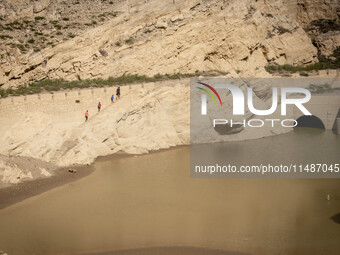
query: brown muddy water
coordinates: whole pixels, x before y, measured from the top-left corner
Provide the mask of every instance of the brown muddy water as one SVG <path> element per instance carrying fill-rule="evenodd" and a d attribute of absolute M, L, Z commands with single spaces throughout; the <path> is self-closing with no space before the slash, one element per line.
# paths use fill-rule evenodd
<path fill-rule="evenodd" d="M 49 191 L 6 208 L 0 211 L 0 249 L 11 255 L 20 254 L 68 254 L 97 252 L 148 247 L 201 247 L 241 252 L 258 255 L 280 254 L 295 255 L 331 255 L 340 254 L 340 225 L 330 218 L 340 212 L 340 179 L 190 179 L 189 163 L 190 155 L 189 147 L 179 147 L 171 150 L 133 157 L 109 158 L 97 161 L 94 165 L 96 171 L 84 178 Z M 339 147 L 340 139 L 331 133 L 325 132 L 304 138 L 297 131 L 288 134 L 252 141 L 258 143 L 264 143 L 296 141 L 298 137 L 306 142 L 304 157 L 308 157 L 308 150 L 315 150 L 308 142 L 318 143 L 331 138 Z M 237 142 L 240 160 L 247 155 L 247 142 Z M 321 150 L 335 150 L 333 144 Z M 331 194 L 331 201 L 326 200 L 327 194 Z M 187 254 L 184 250 L 175 254 Z"/>

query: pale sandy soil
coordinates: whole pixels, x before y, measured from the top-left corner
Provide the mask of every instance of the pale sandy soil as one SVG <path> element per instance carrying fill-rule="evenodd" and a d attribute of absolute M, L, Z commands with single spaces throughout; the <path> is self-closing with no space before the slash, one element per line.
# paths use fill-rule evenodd
<path fill-rule="evenodd" d="M 181 145 L 188 145 L 190 141 L 190 99 L 189 80 L 166 81 L 155 84 L 134 85 L 121 87 L 121 99 L 110 102 L 111 94 L 115 94 L 116 88 L 103 88 L 45 94 L 2 99 L 0 101 L 0 187 L 16 184 L 24 180 L 29 180 L 52 175 L 57 167 L 68 167 L 91 164 L 99 156 L 104 156 L 118 153 L 141 154 Z M 289 129 L 271 128 L 262 128 L 254 132 L 246 129 L 241 132 L 225 136 L 226 141 L 231 141 L 260 138 L 289 131 Z M 255 96 L 256 104 L 266 106 L 267 102 Z M 212 130 L 207 133 L 211 136 L 211 141 L 216 140 L 217 133 Z M 89 110 L 89 121 L 85 122 L 85 110 Z M 232 108 L 230 94 L 225 99 L 231 103 L 226 108 Z M 99 101 L 103 106 L 99 113 L 97 107 Z"/>
<path fill-rule="evenodd" d="M 161 83 L 155 90 L 153 84 L 147 84 L 144 89 L 141 85 L 126 86 L 121 88 L 121 99 L 111 104 L 110 95 L 115 94 L 116 88 L 86 90 L 67 92 L 59 92 L 52 95 L 48 94 L 23 97 L 1 99 L 0 108 L 0 187 L 43 176 L 50 176 L 56 168 L 75 165 L 83 165 L 92 163 L 96 157 L 112 154 L 119 152 L 134 154 L 146 153 L 151 150 L 165 149 L 170 147 L 189 143 L 189 96 L 188 81 L 180 83 Z M 84 113 L 89 109 L 89 121 L 85 122 Z M 101 112 L 96 111 L 98 102 L 102 104 Z"/>

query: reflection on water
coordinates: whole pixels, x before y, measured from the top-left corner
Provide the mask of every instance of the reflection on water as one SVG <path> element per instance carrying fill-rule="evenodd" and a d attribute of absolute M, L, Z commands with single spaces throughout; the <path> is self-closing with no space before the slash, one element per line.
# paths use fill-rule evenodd
<path fill-rule="evenodd" d="M 89 176 L 76 182 L 63 186 L 0 211 L 0 249 L 12 254 L 66 254 L 84 252 L 112 250 L 141 247 L 164 246 L 185 246 L 232 250 L 254 254 L 309 254 L 340 254 L 340 226 L 330 218 L 340 212 L 340 179 L 191 179 L 189 171 L 189 147 L 182 147 L 166 151 L 143 156 L 106 160 L 95 163 L 96 171 Z M 311 136 L 297 131 L 274 138 L 283 143 L 305 136 L 307 145 Z M 238 152 L 234 157 L 244 158 L 243 152 L 247 152 L 247 142 L 237 142 Z M 331 133 L 323 132 L 315 137 L 322 136 L 326 139 L 340 140 Z M 326 201 L 327 194 L 331 194 L 331 201 Z M 259 143 L 272 138 L 255 140 Z"/>
<path fill-rule="evenodd" d="M 221 166 L 235 165 L 239 170 L 241 166 L 251 166 L 270 165 L 274 166 L 287 165 L 305 166 L 308 164 L 323 164 L 332 165 L 335 170 L 334 164 L 340 163 L 340 136 L 336 136 L 332 132 L 314 128 L 296 128 L 292 133 L 269 137 L 264 139 L 250 140 L 242 142 L 217 143 L 213 145 L 207 144 L 193 145 L 191 148 L 191 169 L 193 177 L 204 177 L 209 178 L 224 177 L 228 178 L 233 177 L 245 177 L 249 178 L 262 177 L 268 177 L 275 178 L 279 177 L 292 178 L 307 178 L 322 178 L 339 177 L 340 173 L 333 171 L 324 172 L 322 171 L 312 173 L 306 171 L 293 173 L 267 173 L 263 175 L 260 173 L 226 173 L 222 172 L 211 174 L 209 173 L 195 172 L 195 166 L 199 166 L 203 168 L 208 165 L 214 166 L 217 164 Z"/>

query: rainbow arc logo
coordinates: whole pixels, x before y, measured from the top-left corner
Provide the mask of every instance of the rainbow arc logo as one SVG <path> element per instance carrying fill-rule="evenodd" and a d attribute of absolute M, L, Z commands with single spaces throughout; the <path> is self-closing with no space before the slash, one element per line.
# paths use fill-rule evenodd
<path fill-rule="evenodd" d="M 197 83 L 202 85 L 210 89 L 217 97 L 219 101 L 221 106 L 223 105 L 220 97 L 217 91 L 211 86 L 205 83 L 201 82 L 197 82 Z M 213 100 L 216 105 L 217 103 L 214 96 L 213 95 L 210 91 L 204 88 L 198 87 L 197 88 L 207 93 Z"/>

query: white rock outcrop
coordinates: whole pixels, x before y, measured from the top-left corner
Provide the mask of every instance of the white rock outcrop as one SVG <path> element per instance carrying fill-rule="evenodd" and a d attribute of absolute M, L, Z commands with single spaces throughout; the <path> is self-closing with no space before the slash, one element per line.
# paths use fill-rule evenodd
<path fill-rule="evenodd" d="M 128 8 L 122 3 L 116 10 L 122 14 L 102 25 L 90 30 L 82 35 L 61 43 L 54 47 L 45 49 L 38 53 L 34 52 L 12 59 L 4 58 L 2 65 L 8 70 L 0 69 L 0 82 L 5 87 L 21 85 L 34 80 L 62 78 L 70 80 L 79 79 L 104 78 L 126 74 L 137 74 L 151 76 L 158 74 L 175 73 L 193 73 L 197 70 L 201 71 L 218 70 L 236 75 L 235 69 L 245 77 L 269 77 L 268 73 L 263 68 L 269 63 L 300 65 L 313 63 L 317 61 L 317 50 L 295 16 L 290 14 L 289 7 L 285 2 L 272 0 L 266 1 L 235 0 L 231 1 L 199 1 L 193 0 L 176 2 L 152 0 L 146 2 L 134 0 L 129 3 L 134 6 L 139 8 Z M 103 49 L 108 54 L 102 55 Z"/>
<path fill-rule="evenodd" d="M 114 88 L 92 90 L 85 90 L 69 92 L 67 96 L 62 92 L 53 94 L 53 99 L 50 94 L 27 97 L 26 101 L 22 98 L 15 98 L 13 103 L 10 99 L 2 100 L 0 106 L 0 131 L 2 135 L 0 139 L 0 176 L 3 182 L 15 183 L 24 178 L 49 175 L 58 166 L 67 166 L 75 164 L 88 164 L 94 161 L 96 157 L 122 152 L 130 154 L 140 154 L 179 145 L 188 145 L 190 141 L 190 99 L 189 80 L 170 85 L 162 84 L 147 84 L 143 87 L 135 85 L 122 87 L 122 98 L 114 103 L 111 103 L 110 98 Z M 269 128 L 262 128 L 260 132 L 250 132 L 246 129 L 232 133 L 224 138 L 225 142 L 258 138 L 286 132 L 291 129 Z M 265 106 L 268 104 L 265 94 L 271 90 L 257 90 L 256 104 Z M 90 114 L 88 122 L 84 122 L 84 114 L 87 109 Z M 99 113 L 96 108 L 99 100 L 104 106 Z M 25 159 L 26 164 L 18 163 L 19 159 Z M 74 102 L 77 97 L 79 102 Z M 256 116 L 247 116 L 251 118 Z"/>

